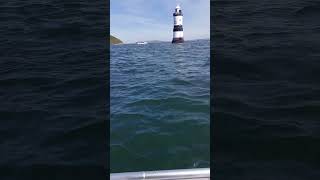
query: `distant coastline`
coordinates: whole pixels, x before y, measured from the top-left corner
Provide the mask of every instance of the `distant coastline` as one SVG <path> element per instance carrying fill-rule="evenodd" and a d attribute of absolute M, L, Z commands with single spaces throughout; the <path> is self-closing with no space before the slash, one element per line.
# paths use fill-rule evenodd
<path fill-rule="evenodd" d="M 110 36 L 110 44 L 114 45 L 121 44 L 136 44 L 137 42 L 141 42 L 140 41 L 134 42 L 126 42 L 126 43 L 121 40 L 118 38 L 111 35 Z M 150 44 L 159 43 L 171 43 L 171 41 L 157 40 L 147 40 L 145 41 L 141 41 L 142 42 L 146 42 Z M 185 42 L 206 40 L 210 41 L 210 38 L 202 38 L 200 39 L 190 39 L 185 40 Z"/>
<path fill-rule="evenodd" d="M 123 42 L 119 39 L 111 35 L 110 36 L 110 44 L 122 44 Z"/>

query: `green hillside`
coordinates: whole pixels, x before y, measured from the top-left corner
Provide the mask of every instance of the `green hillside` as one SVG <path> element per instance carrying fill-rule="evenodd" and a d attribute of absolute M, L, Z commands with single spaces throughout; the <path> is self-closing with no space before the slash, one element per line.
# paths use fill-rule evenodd
<path fill-rule="evenodd" d="M 123 43 L 121 40 L 111 35 L 110 36 L 110 44 L 119 44 Z"/>

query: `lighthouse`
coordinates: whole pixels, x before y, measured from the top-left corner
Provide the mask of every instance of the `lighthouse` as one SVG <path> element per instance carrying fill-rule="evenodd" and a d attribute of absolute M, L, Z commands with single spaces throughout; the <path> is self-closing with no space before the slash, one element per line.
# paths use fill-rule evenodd
<path fill-rule="evenodd" d="M 183 33 L 183 15 L 181 9 L 179 5 L 177 5 L 175 9 L 175 12 L 173 13 L 174 23 L 173 34 L 173 38 L 172 43 L 182 43 L 184 42 Z"/>

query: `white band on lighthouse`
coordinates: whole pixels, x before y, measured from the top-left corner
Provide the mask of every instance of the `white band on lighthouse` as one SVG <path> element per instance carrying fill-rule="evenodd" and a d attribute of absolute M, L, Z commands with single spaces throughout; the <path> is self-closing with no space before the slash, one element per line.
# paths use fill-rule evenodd
<path fill-rule="evenodd" d="M 183 31 L 174 31 L 173 33 L 173 37 L 176 38 L 183 38 Z"/>
<path fill-rule="evenodd" d="M 183 23 L 183 16 L 174 16 L 174 25 L 182 25 Z"/>

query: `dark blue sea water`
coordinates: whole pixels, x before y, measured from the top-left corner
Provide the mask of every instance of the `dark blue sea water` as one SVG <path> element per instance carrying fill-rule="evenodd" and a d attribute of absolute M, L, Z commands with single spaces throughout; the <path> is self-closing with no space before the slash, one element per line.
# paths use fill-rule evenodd
<path fill-rule="evenodd" d="M 110 70 L 111 106 L 110 153 L 110 164 L 112 172 L 117 172 L 151 170 L 209 167 L 210 155 L 210 46 L 210 40 L 187 41 L 182 44 L 171 44 L 170 42 L 152 43 L 145 45 L 127 44 L 111 46 Z"/>
<path fill-rule="evenodd" d="M 211 5 L 211 39 L 213 43 L 212 76 L 212 108 L 213 136 L 212 141 L 214 149 L 211 155 L 213 159 L 213 172 L 215 179 L 233 180 L 246 179 L 256 179 L 263 180 L 276 179 L 287 180 L 319 179 L 320 175 L 320 120 L 320 52 L 320 2 L 315 0 L 263 0 L 259 1 L 253 0 L 212 0 Z"/>
<path fill-rule="evenodd" d="M 106 37 L 108 37 L 107 8 L 106 1 L 100 1 L 70 0 L 66 1 L 52 0 L 32 0 L 28 1 L 10 0 L 0 2 L 0 122 L 0 179 L 10 178 L 15 179 L 96 179 L 100 177 L 106 178 L 107 154 L 107 143 L 106 138 L 108 110 L 108 65 L 107 60 L 108 54 Z"/>

